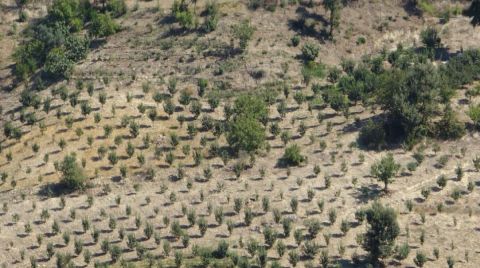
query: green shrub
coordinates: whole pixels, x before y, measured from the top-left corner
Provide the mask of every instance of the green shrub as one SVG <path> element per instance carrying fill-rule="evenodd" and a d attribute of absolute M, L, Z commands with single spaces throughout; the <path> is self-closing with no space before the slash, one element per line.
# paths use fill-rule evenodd
<path fill-rule="evenodd" d="M 219 19 L 218 8 L 218 4 L 215 2 L 208 2 L 205 9 L 206 17 L 204 22 L 203 29 L 206 33 L 216 30 Z"/>
<path fill-rule="evenodd" d="M 217 258 L 221 259 L 225 258 L 228 254 L 228 250 L 229 246 L 228 242 L 224 240 L 222 240 L 218 243 L 217 248 L 213 253 L 213 255 Z"/>
<path fill-rule="evenodd" d="M 296 144 L 292 144 L 286 148 L 283 156 L 282 159 L 286 165 L 293 166 L 297 166 L 299 165 L 307 159 L 301 154 L 300 147 Z"/>
<path fill-rule="evenodd" d="M 405 243 L 400 246 L 397 246 L 396 251 L 396 258 L 399 260 L 403 260 L 407 258 L 410 252 L 410 245 L 409 247 L 408 243 Z"/>
<path fill-rule="evenodd" d="M 480 127 L 480 105 L 471 105 L 469 108 L 468 113 L 467 113 L 470 118 L 473 122 L 476 128 Z"/>
<path fill-rule="evenodd" d="M 361 45 L 366 43 L 366 38 L 363 36 L 359 36 L 357 39 L 356 43 L 357 45 Z"/>
<path fill-rule="evenodd" d="M 92 19 L 89 31 L 90 34 L 95 37 L 106 37 L 115 33 L 119 30 L 119 27 L 112 19 L 109 14 L 95 14 Z"/>
<path fill-rule="evenodd" d="M 320 248 L 320 244 L 319 246 L 316 242 L 309 240 L 310 241 L 306 241 L 302 246 L 302 251 L 303 255 L 310 259 L 312 259 L 317 255 Z"/>
<path fill-rule="evenodd" d="M 74 154 L 65 156 L 63 160 L 60 165 L 60 171 L 62 172 L 62 176 L 61 181 L 68 189 L 73 190 L 81 189 L 85 187 L 86 177 L 83 170 L 76 161 L 76 158 Z"/>
<path fill-rule="evenodd" d="M 424 265 L 427 261 L 428 260 L 426 256 L 423 252 L 419 251 L 417 251 L 416 256 L 414 259 L 414 263 L 419 267 L 423 267 Z"/>
<path fill-rule="evenodd" d="M 113 17 L 119 17 L 127 13 L 127 6 L 125 2 L 125 0 L 108 0 L 106 7 L 106 9 L 110 12 Z"/>
<path fill-rule="evenodd" d="M 85 59 L 86 55 L 87 55 L 90 43 L 90 42 L 89 38 L 71 35 L 65 39 L 65 44 L 64 42 L 66 57 L 69 59 L 74 62 L 81 61 L 79 60 Z"/>
<path fill-rule="evenodd" d="M 20 139 L 22 136 L 22 130 L 19 128 L 21 127 L 16 127 L 11 123 L 13 122 L 7 122 L 3 127 L 3 134 L 8 138 Z"/>
<path fill-rule="evenodd" d="M 297 47 L 300 43 L 301 39 L 299 35 L 296 35 L 292 37 L 291 40 L 292 46 Z"/>
<path fill-rule="evenodd" d="M 60 48 L 53 48 L 48 54 L 46 58 L 45 63 L 44 71 L 48 77 L 56 79 L 57 78 L 65 78 L 69 76 L 73 68 L 73 61 L 68 58 L 65 50 Z"/>
<path fill-rule="evenodd" d="M 60 22 L 64 23 L 69 26 L 78 26 L 78 19 L 81 14 L 79 11 L 83 11 L 80 8 L 79 1 L 65 0 L 58 0 L 53 2 L 53 4 L 49 7 L 48 11 L 47 20 L 50 22 Z"/>
<path fill-rule="evenodd" d="M 239 44 L 241 52 L 245 51 L 248 45 L 248 43 L 252 38 L 255 31 L 255 27 L 251 26 L 250 21 L 246 20 L 242 21 L 242 22 L 232 26 L 232 34 L 235 38 L 239 40 Z"/>
<path fill-rule="evenodd" d="M 319 47 L 315 44 L 312 43 L 308 43 L 304 45 L 302 49 L 302 55 L 303 59 L 307 62 L 314 61 L 318 55 L 319 51 Z"/>
<path fill-rule="evenodd" d="M 305 83 L 307 84 L 314 78 L 323 78 L 325 75 L 325 65 L 311 61 L 303 65 L 302 68 L 301 72 Z"/>
<path fill-rule="evenodd" d="M 188 10 L 174 12 L 175 18 L 176 20 L 183 28 L 188 29 L 193 29 L 196 27 L 197 23 L 195 15 L 193 11 L 186 9 Z"/>
<path fill-rule="evenodd" d="M 26 22 L 28 19 L 28 15 L 24 10 L 20 10 L 19 13 L 19 17 L 18 21 L 21 22 Z"/>
<path fill-rule="evenodd" d="M 17 77 L 24 80 L 25 79 L 39 68 L 43 63 L 45 56 L 43 53 L 44 49 L 44 44 L 37 40 L 32 40 L 28 42 L 19 46 L 14 52 L 13 57 L 15 60 L 15 67 L 14 72 Z"/>

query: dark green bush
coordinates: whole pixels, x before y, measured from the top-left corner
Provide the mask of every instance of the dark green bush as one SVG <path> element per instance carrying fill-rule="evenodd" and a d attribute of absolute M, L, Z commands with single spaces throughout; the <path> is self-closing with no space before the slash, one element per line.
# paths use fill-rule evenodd
<path fill-rule="evenodd" d="M 301 39 L 299 35 L 296 35 L 291 38 L 291 42 L 294 47 L 297 47 L 300 43 Z"/>
<path fill-rule="evenodd" d="M 36 93 L 28 90 L 23 90 L 21 94 L 20 95 L 20 100 L 19 100 L 23 107 L 29 107 L 31 106 L 35 108 L 38 108 L 41 102 L 40 96 Z"/>
<path fill-rule="evenodd" d="M 369 119 L 366 124 L 361 128 L 358 139 L 358 143 L 362 146 L 368 149 L 372 150 L 376 150 L 380 149 L 385 145 L 386 139 L 386 135 L 383 123 L 381 122 L 375 122 Z"/>

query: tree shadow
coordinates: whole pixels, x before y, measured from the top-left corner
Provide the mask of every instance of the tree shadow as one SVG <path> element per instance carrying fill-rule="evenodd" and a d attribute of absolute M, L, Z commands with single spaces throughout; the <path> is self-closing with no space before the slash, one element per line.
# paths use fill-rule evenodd
<path fill-rule="evenodd" d="M 298 15 L 298 19 L 292 19 L 288 20 L 288 27 L 292 30 L 296 32 L 301 35 L 313 37 L 320 41 L 324 41 L 328 39 L 329 35 L 325 28 L 329 24 L 326 18 L 322 15 L 310 12 L 304 7 L 301 6 L 297 8 L 296 12 Z M 308 23 L 307 19 L 308 20 L 312 20 L 316 22 L 320 22 L 323 27 L 321 30 L 317 30 L 315 27 L 318 23 Z"/>
<path fill-rule="evenodd" d="M 409 16 L 415 16 L 420 17 L 423 15 L 423 11 L 417 7 L 416 1 L 405 1 L 405 3 L 403 6 L 403 8 L 408 15 Z"/>

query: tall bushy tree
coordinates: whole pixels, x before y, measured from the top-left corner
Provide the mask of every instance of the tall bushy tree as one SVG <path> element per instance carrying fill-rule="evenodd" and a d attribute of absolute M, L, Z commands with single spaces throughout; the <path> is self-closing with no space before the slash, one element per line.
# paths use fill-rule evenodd
<path fill-rule="evenodd" d="M 237 152 L 239 151 L 254 152 L 264 145 L 265 139 L 265 130 L 263 125 L 268 121 L 268 110 L 263 100 L 250 95 L 242 95 L 236 99 L 233 110 L 233 120 L 230 125 L 227 135 L 227 140 L 230 146 Z"/>
<path fill-rule="evenodd" d="M 230 146 L 237 152 L 239 151 L 254 152 L 260 148 L 264 144 L 265 138 L 265 131 L 262 125 L 252 117 L 238 117 L 231 125 L 230 130 L 227 136 L 227 140 Z"/>
<path fill-rule="evenodd" d="M 394 251 L 395 240 L 399 234 L 400 230 L 397 219 L 397 214 L 392 208 L 385 206 L 378 202 L 374 202 L 370 208 L 365 211 L 367 221 L 368 225 L 368 229 L 364 236 L 363 247 L 370 255 L 370 257 L 373 262 L 377 262 L 381 258 L 385 258 L 392 255 Z"/>

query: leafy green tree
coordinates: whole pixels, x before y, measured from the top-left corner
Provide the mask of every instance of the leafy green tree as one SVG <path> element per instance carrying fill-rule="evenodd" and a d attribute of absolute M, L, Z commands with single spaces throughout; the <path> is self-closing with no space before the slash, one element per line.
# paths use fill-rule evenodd
<path fill-rule="evenodd" d="M 384 183 L 384 191 L 387 192 L 388 190 L 388 184 L 393 181 L 392 180 L 392 179 L 396 174 L 400 168 L 400 165 L 396 163 L 394 159 L 392 154 L 388 154 L 388 155 L 384 157 L 379 161 L 375 163 L 371 166 L 371 175 L 375 177 Z"/>
<path fill-rule="evenodd" d="M 234 103 L 233 112 L 234 118 L 245 117 L 251 117 L 261 122 L 266 125 L 268 118 L 268 109 L 264 101 L 256 96 L 247 94 L 243 94 L 236 99 Z"/>
<path fill-rule="evenodd" d="M 81 19 L 79 22 L 79 17 L 84 10 L 80 8 L 79 1 L 63 0 L 58 0 L 53 2 L 53 4 L 49 7 L 48 11 L 47 20 L 50 22 L 57 22 L 64 23 L 69 26 L 73 26 L 77 31 L 79 28 L 78 26 L 82 24 Z"/>
<path fill-rule="evenodd" d="M 261 123 L 266 124 L 268 119 L 268 110 L 264 101 L 251 95 L 246 95 L 246 94 L 236 98 L 233 110 L 234 116 L 233 120 L 231 123 L 229 132 L 227 134 L 227 140 L 231 147 L 237 152 L 241 150 L 248 152 L 254 152 L 264 144 L 265 140 L 265 130 Z"/>
<path fill-rule="evenodd" d="M 385 258 L 392 255 L 394 252 L 394 248 L 395 240 L 399 234 L 400 230 L 397 219 L 397 215 L 393 208 L 385 206 L 378 202 L 374 202 L 370 208 L 365 211 L 368 227 L 367 231 L 364 236 L 363 243 L 363 247 L 370 255 L 371 261 L 377 262 L 379 258 Z"/>
<path fill-rule="evenodd" d="M 260 122 L 251 117 L 239 117 L 231 124 L 230 129 L 227 135 L 227 140 L 230 146 L 237 152 L 242 150 L 248 152 L 254 152 L 263 146 L 265 141 L 265 132 L 264 128 Z"/>
<path fill-rule="evenodd" d="M 438 113 L 438 106 L 440 102 L 440 96 L 441 88 L 445 86 L 436 69 L 430 64 L 414 64 L 413 66 L 405 70 L 394 69 L 383 76 L 378 85 L 379 89 L 377 95 L 379 102 L 387 113 L 388 120 L 392 128 L 398 128 L 395 132 L 399 136 L 404 135 L 407 144 L 413 144 L 421 137 L 427 135 L 429 129 L 432 128 L 432 120 Z"/>

